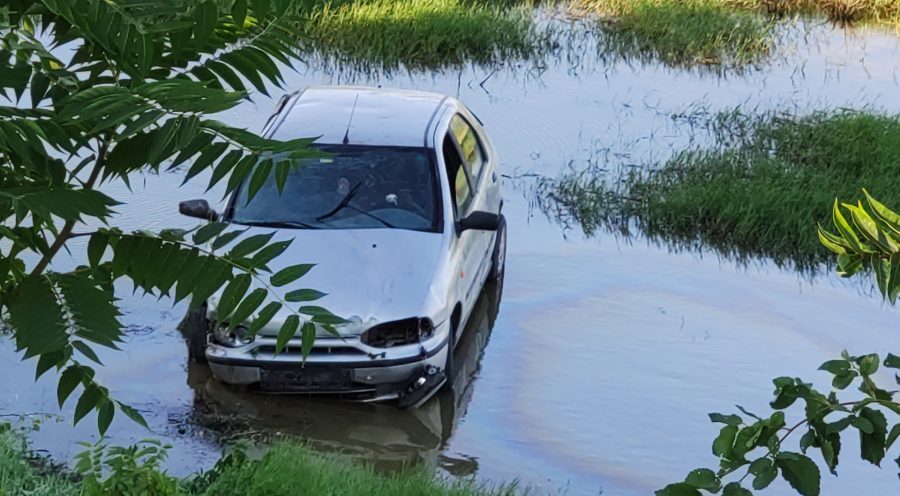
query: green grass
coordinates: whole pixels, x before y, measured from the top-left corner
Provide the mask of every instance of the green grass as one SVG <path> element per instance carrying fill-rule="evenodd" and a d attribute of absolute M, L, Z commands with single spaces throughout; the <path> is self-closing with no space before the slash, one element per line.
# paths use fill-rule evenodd
<path fill-rule="evenodd" d="M 372 469 L 348 462 L 338 457 L 313 454 L 305 448 L 289 443 L 276 444 L 260 461 L 241 464 L 222 472 L 203 494 L 221 496 L 237 496 L 252 495 L 265 496 L 324 495 L 365 496 L 389 496 L 393 495 L 416 496 L 485 496 L 491 494 L 514 494 L 514 487 L 491 490 L 465 482 L 453 483 L 443 482 L 424 472 L 415 472 L 394 476 L 376 474 Z"/>
<path fill-rule="evenodd" d="M 450 482 L 441 480 L 422 470 L 393 475 L 378 474 L 371 469 L 338 456 L 316 454 L 303 446 L 283 441 L 272 446 L 261 459 L 252 460 L 243 455 L 226 457 L 210 472 L 186 479 L 175 479 L 159 471 L 157 463 L 146 456 L 135 458 L 134 454 L 148 443 L 132 450 L 110 449 L 107 454 L 118 450 L 117 460 L 106 464 L 103 471 L 96 464 L 83 472 L 102 474 L 99 481 L 89 476 L 82 477 L 45 470 L 42 464 L 30 461 L 22 435 L 0 426 L 0 495 L 7 496 L 244 496 L 248 495 L 261 496 L 336 495 L 347 496 L 481 496 L 518 494 L 514 485 L 492 488 L 464 481 Z"/>
<path fill-rule="evenodd" d="M 316 2 L 308 10 L 299 26 L 298 38 L 308 41 L 307 49 L 335 62 L 365 69 L 396 69 L 402 65 L 410 69 L 437 69 L 447 66 L 456 66 L 471 62 L 482 64 L 500 63 L 508 59 L 526 59 L 539 56 L 552 46 L 550 35 L 536 27 L 530 2 L 455 0 L 336 0 L 328 2 Z"/>
<path fill-rule="evenodd" d="M 23 495 L 38 496 L 50 496 L 75 495 L 79 493 L 75 484 L 69 480 L 52 473 L 42 473 L 37 464 L 32 462 L 26 453 L 24 442 L 22 437 L 10 432 L 8 424 L 0 424 L 0 495 L 7 496 Z"/>
<path fill-rule="evenodd" d="M 737 67 L 763 60 L 773 49 L 775 42 L 774 35 L 776 23 L 755 13 L 731 8 L 716 0 L 583 0 L 579 6 L 604 16 L 601 51 L 637 60 L 658 60 L 675 67 L 706 65 Z"/>
<path fill-rule="evenodd" d="M 713 126 L 717 139 L 729 145 L 713 149 L 683 151 L 658 168 L 628 173 L 615 182 L 591 175 L 568 176 L 560 180 L 543 182 L 538 192 L 551 213 L 564 221 L 581 224 L 589 234 L 599 229 L 609 229 L 629 234 L 636 228 L 650 237 L 680 248 L 712 248 L 733 258 L 768 257 L 778 263 L 809 269 L 832 258 L 817 240 L 816 225 L 830 226 L 830 211 L 835 198 L 855 202 L 865 187 L 889 206 L 900 205 L 900 117 L 861 111 L 829 111 L 801 117 L 779 114 L 752 116 L 735 113 L 720 114 Z"/>
<path fill-rule="evenodd" d="M 707 0 L 703 2 L 709 6 L 736 11 L 752 12 L 775 18 L 793 15 L 823 15 L 833 22 L 841 25 L 856 24 L 881 24 L 900 28 L 900 3 L 895 0 Z M 607 15 L 618 15 L 628 11 L 631 5 L 640 2 L 631 0 L 574 0 L 574 4 L 581 9 Z M 661 5 L 672 2 L 668 0 L 656 0 L 652 2 Z"/>

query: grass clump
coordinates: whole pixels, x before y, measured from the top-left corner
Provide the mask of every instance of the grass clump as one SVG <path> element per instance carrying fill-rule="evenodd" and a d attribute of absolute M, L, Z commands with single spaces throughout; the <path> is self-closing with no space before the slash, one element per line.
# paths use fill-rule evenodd
<path fill-rule="evenodd" d="M 449 483 L 437 480 L 428 473 L 419 472 L 397 475 L 379 475 L 370 468 L 350 463 L 339 457 L 314 454 L 304 447 L 288 443 L 280 443 L 272 447 L 262 459 L 255 461 L 243 461 L 233 464 L 218 475 L 204 494 L 220 496 L 242 496 L 250 494 L 262 496 L 293 496 L 299 494 L 339 494 L 343 496 L 481 496 L 505 494 L 514 495 L 514 489 L 510 487 L 494 491 L 463 482 Z"/>
<path fill-rule="evenodd" d="M 0 495 L 63 496 L 283 496 L 310 495 L 373 496 L 497 496 L 515 494 L 515 485 L 492 489 L 469 482 L 449 482 L 440 480 L 425 471 L 388 475 L 378 474 L 372 469 L 337 456 L 316 454 L 304 446 L 284 441 L 272 446 L 261 459 L 251 459 L 239 449 L 222 458 L 212 470 L 186 479 L 176 479 L 162 469 L 168 447 L 148 439 L 130 447 L 108 447 L 103 444 L 87 445 L 87 450 L 76 456 L 75 473 L 46 470 L 42 464 L 31 461 L 23 436 L 0 423 Z"/>
<path fill-rule="evenodd" d="M 815 113 L 804 117 L 775 114 L 749 116 L 736 113 L 720 114 L 712 130 L 725 145 L 717 149 L 682 151 L 658 169 L 630 172 L 614 184 L 593 176 L 572 176 L 543 184 L 544 197 L 552 198 L 556 215 L 596 230 L 600 226 L 626 233 L 636 227 L 649 236 L 681 248 L 709 247 L 735 258 L 768 257 L 779 263 L 807 269 L 832 258 L 817 241 L 816 224 L 830 225 L 830 211 L 835 198 L 852 199 L 865 187 L 888 204 L 900 204 L 900 117 L 862 111 L 841 110 Z"/>
<path fill-rule="evenodd" d="M 776 18 L 794 15 L 823 15 L 833 22 L 843 26 L 861 23 L 892 25 L 900 28 L 900 2 L 893 0 L 705 0 L 706 5 L 732 11 L 741 11 L 759 13 Z M 576 5 L 583 9 L 607 15 L 619 16 L 628 12 L 630 4 L 639 3 L 631 0 L 575 0 Z M 672 2 L 657 0 L 656 4 L 673 3 L 691 3 L 691 0 L 676 0 Z"/>
<path fill-rule="evenodd" d="M 0 495 L 60 496 L 77 495 L 79 491 L 75 483 L 58 475 L 42 470 L 42 466 L 28 454 L 22 437 L 10 431 L 10 426 L 6 424 L 0 424 Z"/>
<path fill-rule="evenodd" d="M 603 51 L 642 61 L 657 60 L 673 66 L 715 65 L 737 67 L 763 60 L 773 50 L 775 23 L 757 14 L 728 7 L 718 0 L 582 0 L 581 7 L 604 15 L 604 36 L 600 47 Z"/>
<path fill-rule="evenodd" d="M 308 43 L 307 49 L 337 62 L 368 69 L 394 69 L 402 65 L 409 69 L 436 69 L 446 66 L 457 66 L 469 62 L 484 64 L 498 63 L 510 58 L 525 59 L 537 56 L 552 45 L 549 34 L 537 30 L 529 2 L 497 2 L 466 0 L 334 0 L 315 4 L 307 9 L 304 20 L 299 26 L 298 38 Z"/>

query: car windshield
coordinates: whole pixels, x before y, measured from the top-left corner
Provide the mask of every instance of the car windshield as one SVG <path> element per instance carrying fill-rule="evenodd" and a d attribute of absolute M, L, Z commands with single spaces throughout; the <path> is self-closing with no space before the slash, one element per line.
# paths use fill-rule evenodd
<path fill-rule="evenodd" d="M 437 231 L 437 209 L 434 167 L 427 150 L 422 148 L 344 146 L 318 146 L 328 156 L 302 160 L 289 174 L 283 192 L 279 193 L 273 173 L 249 203 L 246 181 L 239 187 L 231 207 L 231 221 L 238 224 L 321 229 L 395 228 L 428 231 Z"/>

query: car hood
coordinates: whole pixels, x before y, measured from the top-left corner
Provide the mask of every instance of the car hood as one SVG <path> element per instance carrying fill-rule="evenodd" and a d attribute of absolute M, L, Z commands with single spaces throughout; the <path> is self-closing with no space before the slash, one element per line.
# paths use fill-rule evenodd
<path fill-rule="evenodd" d="M 269 264 L 273 272 L 294 264 L 308 263 L 316 264 L 308 273 L 293 283 L 274 290 L 282 293 L 308 287 L 328 294 L 315 302 L 288 304 L 294 310 L 303 305 L 321 306 L 352 323 L 339 330 L 345 335 L 358 334 L 374 324 L 413 317 L 422 317 L 431 297 L 442 301 L 443 296 L 432 293 L 432 282 L 441 253 L 442 234 L 398 229 L 347 229 L 329 230 L 277 229 L 253 227 L 241 237 L 276 232 L 271 242 L 294 239 L 287 250 Z M 283 308 L 260 333 L 266 335 L 277 334 L 277 324 L 292 312 Z M 210 302 L 213 308 L 217 300 L 214 296 Z"/>

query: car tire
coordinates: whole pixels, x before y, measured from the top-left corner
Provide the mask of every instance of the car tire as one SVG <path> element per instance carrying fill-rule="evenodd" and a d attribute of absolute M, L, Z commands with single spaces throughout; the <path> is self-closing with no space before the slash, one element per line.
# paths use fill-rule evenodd
<path fill-rule="evenodd" d="M 456 370 L 454 358 L 454 352 L 456 336 L 458 324 L 457 322 L 451 322 L 451 327 L 448 338 L 447 351 L 447 355 L 444 368 L 445 380 L 444 388 L 448 389 L 452 389 Z"/>
<path fill-rule="evenodd" d="M 188 316 L 187 329 L 187 341 L 189 358 L 195 362 L 200 363 L 206 363 L 205 353 L 208 342 L 208 329 L 206 315 L 206 305 L 204 304 L 191 310 Z"/>
<path fill-rule="evenodd" d="M 501 213 L 498 225 L 497 233 L 495 239 L 495 245 L 492 253 L 491 268 L 487 278 L 488 281 L 495 281 L 500 280 L 503 276 L 505 268 L 507 237 L 507 230 L 505 218 Z"/>

